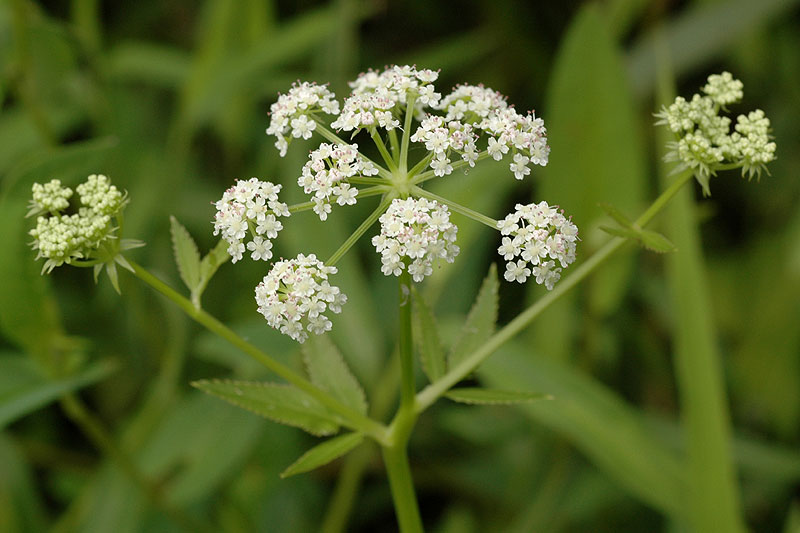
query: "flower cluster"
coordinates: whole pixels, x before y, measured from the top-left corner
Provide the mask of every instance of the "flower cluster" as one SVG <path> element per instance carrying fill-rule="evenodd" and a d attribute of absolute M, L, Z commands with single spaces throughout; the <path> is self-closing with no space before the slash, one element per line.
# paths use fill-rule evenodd
<path fill-rule="evenodd" d="M 271 119 L 270 124 L 265 133 L 275 135 L 277 139 L 275 145 L 279 149 L 281 157 L 285 156 L 291 137 L 309 139 L 317 125 L 313 117 L 314 113 L 321 111 L 327 114 L 335 115 L 339 114 L 339 104 L 334 95 L 327 87 L 307 82 L 297 84 L 294 84 L 287 94 L 279 96 L 278 101 L 272 105 L 270 111 Z"/>
<path fill-rule="evenodd" d="M 55 179 L 44 185 L 35 183 L 32 188 L 32 198 L 29 216 L 46 212 L 50 216 L 38 216 L 36 227 L 29 232 L 34 239 L 32 245 L 38 252 L 37 259 L 46 258 L 43 271 L 50 272 L 54 268 L 78 259 L 91 259 L 98 255 L 99 249 L 107 240 L 116 239 L 113 218 L 120 215 L 126 203 L 125 196 L 103 175 L 90 175 L 85 182 L 76 188 L 80 198 L 80 205 L 75 213 L 69 214 L 61 212 L 69 208 L 69 200 L 73 193 L 70 188 L 62 187 L 60 180 Z"/>
<path fill-rule="evenodd" d="M 514 174 L 516 179 L 521 179 L 530 173 L 529 163 L 544 166 L 548 163 L 550 149 L 547 144 L 546 131 L 543 121 L 531 112 L 526 115 L 520 114 L 506 103 L 505 97 L 492 89 L 481 86 L 462 85 L 455 88 L 452 93 L 444 98 L 439 107 L 446 112 L 445 121 L 459 120 L 471 125 L 489 135 L 487 153 L 499 162 L 510 150 L 513 154 L 513 161 L 510 165 L 510 169 Z"/>
<path fill-rule="evenodd" d="M 331 210 L 331 198 L 340 205 L 352 205 L 356 203 L 357 189 L 348 183 L 347 179 L 356 176 L 374 176 L 379 172 L 374 164 L 358 153 L 358 144 L 332 144 L 322 143 L 319 148 L 310 153 L 309 161 L 304 165 L 298 183 L 306 194 L 313 194 L 314 212 L 324 221 Z"/>
<path fill-rule="evenodd" d="M 300 254 L 295 259 L 278 261 L 255 289 L 255 298 L 258 305 L 258 310 L 272 327 L 302 343 L 308 338 L 308 333 L 321 334 L 331 329 L 332 324 L 328 317 L 323 314 L 328 310 L 338 314 L 347 297 L 337 287 L 329 284 L 328 276 L 337 272 L 335 267 L 326 266 L 312 254 L 307 256 Z"/>
<path fill-rule="evenodd" d="M 386 275 L 399 276 L 406 265 L 415 282 L 420 282 L 432 272 L 433 261 L 440 258 L 452 263 L 459 252 L 459 247 L 455 243 L 458 228 L 450 222 L 447 207 L 426 199 L 409 197 L 403 200 L 399 199 L 393 200 L 387 211 L 380 217 L 381 232 L 372 239 L 373 244 L 382 257 L 382 272 Z"/>
<path fill-rule="evenodd" d="M 709 194 L 708 180 L 723 164 L 742 168 L 742 173 L 751 178 L 761 172 L 775 157 L 776 144 L 769 137 L 770 123 L 760 109 L 745 115 L 739 115 L 732 132 L 730 118 L 719 114 L 727 105 L 739 102 L 743 95 L 741 81 L 734 79 L 730 73 L 725 72 L 719 75 L 711 75 L 702 90 L 704 95 L 695 94 L 690 101 L 679 96 L 669 107 L 665 107 L 656 116 L 660 119 L 658 124 L 665 124 L 677 136 L 677 141 L 670 144 L 671 151 L 667 156 L 667 160 L 680 162 L 682 167 L 692 169 L 703 187 L 704 193 Z"/>
<path fill-rule="evenodd" d="M 277 217 L 290 215 L 287 205 L 277 200 L 282 186 L 252 178 L 248 180 L 237 180 L 236 184 L 224 192 L 222 199 L 214 204 L 217 210 L 214 222 L 214 235 L 220 235 L 229 245 L 228 252 L 234 263 L 241 259 L 245 250 L 244 240 L 249 233 L 253 237 L 246 246 L 254 260 L 269 260 L 272 256 L 272 243 L 270 239 L 274 239 L 283 226 Z"/>
<path fill-rule="evenodd" d="M 473 132 L 472 126 L 455 120 L 447 122 L 440 116 L 430 115 L 424 119 L 415 133 L 410 137 L 410 141 L 424 143 L 426 148 L 433 156 L 429 164 L 436 176 L 443 176 L 451 173 L 453 169 L 451 165 L 449 155 L 452 150 L 461 154 L 462 159 L 467 162 L 470 166 L 474 166 L 478 156 L 475 144 L 477 137 Z"/>
<path fill-rule="evenodd" d="M 509 281 L 525 282 L 531 275 L 535 277 L 537 283 L 545 285 L 548 290 L 552 290 L 555 282 L 560 279 L 561 270 L 574 262 L 578 229 L 562 212 L 543 201 L 537 204 L 516 205 L 515 210 L 498 223 L 498 228 L 503 236 L 498 252 L 507 262 L 504 278 Z"/>
<path fill-rule="evenodd" d="M 372 70 L 361 74 L 355 81 L 350 83 L 353 92 L 345 101 L 339 118 L 331 124 L 333 128 L 346 131 L 357 131 L 362 128 L 379 126 L 387 130 L 391 130 L 400 126 L 400 121 L 395 116 L 395 112 L 399 113 L 398 106 L 405 106 L 410 94 L 414 94 L 415 110 L 419 116 L 425 106 L 435 107 L 438 103 L 441 97 L 432 84 L 438 77 L 438 72 L 426 69 L 418 70 L 415 66 L 392 66 L 380 73 Z"/>

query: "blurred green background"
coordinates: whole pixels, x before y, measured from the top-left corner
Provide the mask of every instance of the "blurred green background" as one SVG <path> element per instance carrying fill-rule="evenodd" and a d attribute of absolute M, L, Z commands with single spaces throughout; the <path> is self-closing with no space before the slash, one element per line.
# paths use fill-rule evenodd
<path fill-rule="evenodd" d="M 367 446 L 319 471 L 281 481 L 278 474 L 315 441 L 312 437 L 243 412 L 188 387 L 191 379 L 230 376 L 270 379 L 258 366 L 187 319 L 179 310 L 124 272 L 121 298 L 104 278 L 95 286 L 87 269 L 61 268 L 42 278 L 27 241 L 32 221 L 23 219 L 32 183 L 58 178 L 72 187 L 91 173 L 104 173 L 130 194 L 125 235 L 148 243 L 130 256 L 179 289 L 169 238 L 169 214 L 181 220 L 205 251 L 214 245 L 211 204 L 235 178 L 259 177 L 284 184 L 287 202 L 303 200 L 295 181 L 311 143 L 295 142 L 282 160 L 265 134 L 270 104 L 297 79 L 329 83 L 340 97 L 358 72 L 397 63 L 442 70 L 436 88 L 445 95 L 455 83 L 485 84 L 507 95 L 519 110 L 534 109 L 545 120 L 552 149 L 550 165 L 521 183 L 511 178 L 504 163 L 455 174 L 432 186 L 437 192 L 499 219 L 518 201 L 545 200 L 561 205 L 581 227 L 580 263 L 605 241 L 601 202 L 611 202 L 633 219 L 659 192 L 661 140 L 653 126 L 660 72 L 672 72 L 678 95 L 691 96 L 711 73 L 728 70 L 744 82 L 744 103 L 731 108 L 734 115 L 762 107 L 773 124 L 779 157 L 759 183 L 745 181 L 734 172 L 711 179 L 712 195 L 681 211 L 667 211 L 654 224 L 683 249 L 669 257 L 628 249 L 481 367 L 473 381 L 494 386 L 552 393 L 557 400 L 520 407 L 472 407 L 441 402 L 423 416 L 411 442 L 411 462 L 425 524 L 433 531 L 692 531 L 690 484 L 704 476 L 703 465 L 687 460 L 685 414 L 706 401 L 686 396 L 695 348 L 719 362 L 730 415 L 736 485 L 712 487 L 722 500 L 741 500 L 742 514 L 752 531 L 800 531 L 800 112 L 800 11 L 795 0 L 538 2 L 504 0 L 448 2 L 205 0 L 114 2 L 1 0 L 0 11 L 0 440 L 0 531 L 181 531 L 180 523 L 156 506 L 75 423 L 63 396 L 73 390 L 168 505 L 215 531 L 395 531 L 391 498 L 377 451 Z M 393 343 L 395 282 L 382 276 L 366 239 L 340 263 L 338 282 L 350 299 L 331 333 L 370 396 L 376 416 L 388 417 L 395 402 L 396 376 L 388 363 Z M 497 234 L 457 217 L 462 255 L 422 285 L 445 330 L 456 332 L 500 243 Z M 264 266 L 245 261 L 222 267 L 204 296 L 204 307 L 260 346 L 299 369 L 297 346 L 268 328 L 255 311 L 252 289 L 265 273 Z M 323 227 L 310 212 L 291 217 L 276 244 L 277 255 L 330 254 L 373 206 L 367 199 L 354 208 L 337 210 Z M 508 320 L 541 293 L 502 283 L 500 322 Z M 703 257 L 691 258 L 684 236 L 700 231 Z M 725 431 L 726 410 L 715 419 Z M 708 517 L 727 512 L 710 505 Z"/>

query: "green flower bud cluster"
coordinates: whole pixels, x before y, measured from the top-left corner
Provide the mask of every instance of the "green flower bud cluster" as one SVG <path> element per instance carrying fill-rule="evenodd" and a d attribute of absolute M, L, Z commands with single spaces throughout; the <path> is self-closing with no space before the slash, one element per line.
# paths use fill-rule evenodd
<path fill-rule="evenodd" d="M 766 164 L 775 159 L 776 144 L 769 139 L 770 122 L 760 109 L 745 115 L 739 115 L 732 132 L 731 119 L 719 113 L 726 110 L 726 106 L 740 101 L 743 97 L 742 82 L 733 78 L 729 72 L 709 76 L 708 82 L 702 89 L 703 95 L 695 94 L 689 101 L 680 96 L 668 107 L 664 107 L 656 116 L 661 120 L 656 124 L 665 124 L 676 136 L 677 140 L 669 145 L 671 150 L 666 157 L 667 161 L 680 161 L 679 169 L 689 168 L 694 171 L 706 194 L 710 194 L 708 178 L 722 168 L 741 168 L 743 177 L 746 173 L 748 177 L 759 176 L 762 170 L 766 170 Z"/>
<path fill-rule="evenodd" d="M 42 258 L 46 259 L 43 270 L 49 273 L 55 268 L 65 263 L 70 264 L 77 260 L 90 261 L 96 259 L 106 261 L 109 250 L 103 250 L 105 244 L 115 239 L 118 226 L 113 220 L 120 216 L 127 201 L 124 195 L 103 175 L 90 175 L 86 182 L 75 188 L 81 200 L 76 212 L 64 213 L 69 207 L 69 199 L 72 195 L 72 190 L 61 186 L 60 180 L 55 179 L 44 185 L 34 183 L 32 190 L 33 196 L 28 216 L 44 213 L 48 214 L 38 216 L 36 227 L 29 232 L 34 239 L 32 246 L 38 252 L 37 259 Z"/>

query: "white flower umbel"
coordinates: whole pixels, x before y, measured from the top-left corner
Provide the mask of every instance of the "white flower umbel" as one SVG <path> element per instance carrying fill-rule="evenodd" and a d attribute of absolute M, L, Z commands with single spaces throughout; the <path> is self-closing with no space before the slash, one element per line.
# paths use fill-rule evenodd
<path fill-rule="evenodd" d="M 77 186 L 81 206 L 77 206 L 77 213 L 65 214 L 60 212 L 69 208 L 68 200 L 72 195 L 72 190 L 61 186 L 61 182 L 55 179 L 44 185 L 35 183 L 32 188 L 31 209 L 27 216 L 46 212 L 49 216 L 38 216 L 36 227 L 28 233 L 35 239 L 31 246 L 38 251 L 37 259 L 42 258 L 46 259 L 43 271 L 50 272 L 54 268 L 78 259 L 93 259 L 100 253 L 99 249 L 107 240 L 116 239 L 113 217 L 119 216 L 127 201 L 125 195 L 121 192 L 103 175 L 90 175 L 85 182 Z"/>
<path fill-rule="evenodd" d="M 515 210 L 498 223 L 498 228 L 503 236 L 498 252 L 507 262 L 505 276 L 505 280 L 523 283 L 532 275 L 537 283 L 545 285 L 551 291 L 560 277 L 561 271 L 574 261 L 578 229 L 562 212 L 543 201 L 537 204 L 516 205 Z"/>
<path fill-rule="evenodd" d="M 350 83 L 353 92 L 345 101 L 339 118 L 331 124 L 334 129 L 348 131 L 357 131 L 362 128 L 381 127 L 388 131 L 400 127 L 399 116 L 409 99 L 410 94 L 414 96 L 415 105 L 414 109 L 417 116 L 421 117 L 426 107 L 435 107 L 442 96 L 436 92 L 432 84 L 438 77 L 438 72 L 426 69 L 418 70 L 415 66 L 391 66 L 382 72 L 370 71 L 360 74 L 356 80 Z"/>
<path fill-rule="evenodd" d="M 312 200 L 315 204 L 313 210 L 324 221 L 330 211 L 332 200 L 341 206 L 355 204 L 358 190 L 348 182 L 348 178 L 358 176 L 365 177 L 374 176 L 379 173 L 374 164 L 359 154 L 357 144 L 330 144 L 324 143 L 310 154 L 309 160 L 303 167 L 298 183 L 307 194 L 313 194 Z"/>
<path fill-rule="evenodd" d="M 443 117 L 429 114 L 422 122 L 410 140 L 414 142 L 424 143 L 425 147 L 434 156 L 429 164 L 435 175 L 440 177 L 452 173 L 449 156 L 452 151 L 459 153 L 463 160 L 473 167 L 477 158 L 476 143 L 477 138 L 471 125 L 462 123 L 457 120 L 446 121 Z"/>
<path fill-rule="evenodd" d="M 295 83 L 287 94 L 279 96 L 278 101 L 272 104 L 270 112 L 271 119 L 270 124 L 265 133 L 275 135 L 277 139 L 275 145 L 279 149 L 281 157 L 285 156 L 291 138 L 298 138 L 309 139 L 317 125 L 312 115 L 319 111 L 336 116 L 339 112 L 339 103 L 335 100 L 335 96 L 327 87 L 308 82 Z"/>
<path fill-rule="evenodd" d="M 521 179 L 530 173 L 529 163 L 544 166 L 548 163 L 550 149 L 547 143 L 546 132 L 543 121 L 531 112 L 526 115 L 519 114 L 507 104 L 504 96 L 493 90 L 482 86 L 460 85 L 442 100 L 439 109 L 446 111 L 445 120 L 457 120 L 471 125 L 488 135 L 487 151 L 494 159 L 500 161 L 509 151 L 515 156 L 510 168 L 516 178 Z"/>
<path fill-rule="evenodd" d="M 308 337 L 308 333 L 321 334 L 331 329 L 332 323 L 324 313 L 328 311 L 338 314 L 347 299 L 338 287 L 329 284 L 328 276 L 337 273 L 337 268 L 325 265 L 312 254 L 307 256 L 300 254 L 295 259 L 278 261 L 255 289 L 255 298 L 258 305 L 258 310 L 272 327 L 302 344 Z"/>
<path fill-rule="evenodd" d="M 277 217 L 288 217 L 290 213 L 286 204 L 279 201 L 277 196 L 283 186 L 261 181 L 254 177 L 248 180 L 237 180 L 235 185 L 224 192 L 222 199 L 214 204 L 217 210 L 214 222 L 214 235 L 220 235 L 229 244 L 228 252 L 234 263 L 241 259 L 246 249 L 251 251 L 251 259 L 266 261 L 272 257 L 272 240 L 284 227 Z M 254 237 L 245 246 L 244 242 L 249 234 Z"/>
<path fill-rule="evenodd" d="M 676 136 L 676 141 L 669 145 L 671 150 L 666 157 L 667 161 L 680 161 L 680 168 L 692 169 L 706 194 L 710 194 L 708 180 L 719 168 L 740 168 L 750 178 L 758 176 L 775 157 L 776 144 L 769 139 L 770 122 L 761 110 L 738 116 L 734 131 L 731 131 L 731 119 L 719 113 L 728 105 L 739 102 L 743 98 L 742 82 L 733 78 L 729 72 L 709 76 L 708 82 L 702 89 L 704 95 L 696 94 L 689 100 L 679 96 L 669 107 L 665 107 L 656 115 L 660 120 L 656 123 L 666 125 Z"/>
<path fill-rule="evenodd" d="M 432 273 L 433 262 L 440 258 L 452 263 L 459 252 L 459 248 L 455 243 L 458 228 L 450 222 L 448 208 L 432 200 L 410 197 L 404 200 L 398 199 L 393 200 L 387 211 L 380 217 L 381 233 L 372 238 L 372 243 L 381 255 L 382 271 L 385 275 L 400 276 L 406 265 L 415 282 L 420 282 L 428 275 Z"/>

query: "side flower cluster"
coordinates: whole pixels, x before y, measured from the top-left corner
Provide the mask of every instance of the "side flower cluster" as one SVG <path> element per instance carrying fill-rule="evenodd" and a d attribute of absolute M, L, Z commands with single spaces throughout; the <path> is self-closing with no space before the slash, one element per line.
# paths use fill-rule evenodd
<path fill-rule="evenodd" d="M 359 176 L 374 176 L 379 172 L 374 164 L 359 154 L 357 144 L 332 144 L 322 143 L 319 148 L 310 153 L 309 161 L 304 165 L 298 183 L 306 194 L 313 194 L 314 211 L 324 222 L 331 210 L 331 200 L 342 206 L 355 204 L 358 190 L 347 181 L 350 177 Z"/>
<path fill-rule="evenodd" d="M 770 122 L 761 110 L 739 115 L 732 132 L 730 118 L 719 113 L 730 104 L 739 102 L 743 98 L 742 82 L 733 78 L 729 72 L 709 76 L 708 82 L 702 89 L 703 94 L 695 94 L 689 101 L 679 96 L 669 107 L 665 107 L 656 115 L 660 120 L 656 123 L 665 125 L 676 135 L 677 141 L 670 144 L 671 152 L 666 155 L 667 160 L 680 162 L 682 167 L 692 169 L 703 187 L 704 193 L 709 194 L 708 179 L 721 165 L 731 165 L 742 168 L 742 174 L 749 177 L 758 176 L 775 157 L 776 144 L 769 139 Z"/>
<path fill-rule="evenodd" d="M 44 185 L 35 183 L 32 188 L 32 199 L 28 216 L 45 213 L 37 217 L 37 226 L 28 233 L 34 238 L 32 246 L 38 252 L 37 257 L 46 259 L 43 270 L 49 273 L 54 268 L 78 259 L 92 259 L 97 255 L 101 246 L 109 240 L 116 239 L 113 218 L 120 215 L 126 203 L 126 197 L 103 175 L 90 175 L 85 182 L 76 188 L 80 201 L 76 213 L 61 213 L 69 208 L 69 200 L 74 193 L 70 188 L 61 186 L 60 180 L 55 179 Z"/>
<path fill-rule="evenodd" d="M 281 157 L 285 156 L 291 138 L 298 138 L 309 139 L 317 125 L 312 115 L 319 111 L 336 116 L 339 112 L 339 102 L 335 99 L 335 95 L 327 87 L 308 82 L 303 82 L 298 84 L 294 84 L 287 94 L 279 96 L 278 101 L 272 104 L 270 112 L 271 118 L 270 124 L 265 133 L 275 135 L 277 139 L 275 145 L 279 149 Z"/>
<path fill-rule="evenodd" d="M 555 283 L 560 279 L 561 271 L 575 260 L 576 243 L 578 239 L 578 229 L 562 212 L 543 201 L 537 204 L 516 205 L 515 210 L 498 223 L 498 228 L 503 236 L 498 252 L 507 262 L 504 276 L 507 281 L 525 282 L 532 275 L 537 283 L 545 285 L 551 291 Z"/>
<path fill-rule="evenodd" d="M 458 228 L 450 222 L 448 208 L 436 202 L 421 198 L 410 197 L 404 200 L 395 199 L 380 219 L 381 233 L 372 238 L 372 243 L 381 255 L 383 274 L 399 276 L 406 267 L 416 283 L 432 273 L 433 262 L 440 258 L 452 263 L 459 252 L 459 248 L 455 243 Z"/>
<path fill-rule="evenodd" d="M 246 245 L 246 249 L 250 251 L 252 260 L 268 260 L 273 256 L 271 239 L 275 239 L 284 226 L 276 217 L 288 217 L 290 213 L 286 204 L 279 201 L 278 196 L 282 186 L 252 178 L 248 180 L 237 180 L 236 184 L 224 192 L 222 199 L 214 204 L 217 210 L 214 222 L 214 235 L 220 235 L 229 244 L 228 252 L 234 263 L 241 259 L 245 251 L 244 241 L 250 234 L 252 238 Z"/>
<path fill-rule="evenodd" d="M 265 318 L 270 326 L 302 343 L 308 338 L 308 333 L 321 334 L 331 329 L 332 323 L 324 313 L 328 311 L 339 314 L 342 305 L 346 302 L 346 297 L 338 287 L 329 284 L 328 276 L 337 272 L 335 267 L 326 266 L 312 254 L 307 256 L 300 254 L 295 259 L 278 261 L 255 289 L 255 298 L 258 305 L 258 310 Z"/>
<path fill-rule="evenodd" d="M 505 97 L 493 90 L 482 86 L 460 85 L 442 100 L 438 107 L 446 112 L 445 121 L 457 120 L 471 125 L 487 134 L 488 138 L 487 150 L 489 155 L 499 162 L 509 151 L 514 155 L 510 168 L 516 179 L 521 179 L 530 173 L 530 164 L 545 166 L 548 161 L 550 148 L 547 143 L 546 132 L 543 120 L 535 116 L 533 112 L 523 115 L 507 104 Z"/>

